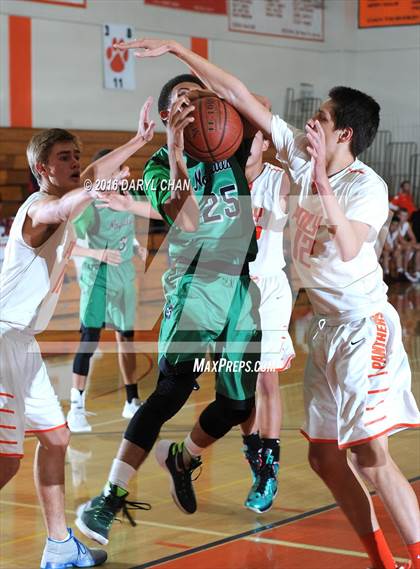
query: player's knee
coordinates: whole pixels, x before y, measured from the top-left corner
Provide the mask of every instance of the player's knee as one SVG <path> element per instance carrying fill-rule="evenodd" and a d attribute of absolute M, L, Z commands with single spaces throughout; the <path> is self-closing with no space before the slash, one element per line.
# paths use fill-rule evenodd
<path fill-rule="evenodd" d="M 277 375 L 270 372 L 261 372 L 258 377 L 258 381 L 257 386 L 259 396 L 266 397 L 264 398 L 269 398 L 277 395 L 279 388 L 278 386 Z"/>
<path fill-rule="evenodd" d="M 377 468 L 385 465 L 389 458 L 387 450 L 380 445 L 375 443 L 377 441 L 371 441 L 365 444 L 356 446 L 351 449 L 351 459 L 356 468 L 362 475 L 370 480 L 375 476 L 375 472 Z"/>
<path fill-rule="evenodd" d="M 3 456 L 4 457 L 0 457 L 0 489 L 4 487 L 17 473 L 19 469 L 20 465 L 20 458 Z"/>
<path fill-rule="evenodd" d="M 73 364 L 73 373 L 84 376 L 87 376 L 89 372 L 90 360 L 98 345 L 100 337 L 101 330 L 97 328 L 86 328 L 82 326 L 81 333 L 81 339 L 79 349 L 75 357 Z"/>
<path fill-rule="evenodd" d="M 116 335 L 116 339 L 119 344 L 126 344 L 134 341 L 134 331 L 127 331 L 123 332 L 117 331 L 115 335 Z"/>
<path fill-rule="evenodd" d="M 215 439 L 221 438 L 235 426 L 245 422 L 250 416 L 255 406 L 255 402 L 254 398 L 241 401 L 232 400 L 217 394 L 216 398 L 202 413 L 199 419 L 200 425 L 204 432 Z"/>
<path fill-rule="evenodd" d="M 152 448 L 163 424 L 177 413 L 184 404 L 193 390 L 193 385 L 194 377 L 190 375 L 166 376 L 161 372 L 155 391 L 150 395 L 131 420 L 125 434 L 125 438 L 134 444 L 149 452 Z"/>
<path fill-rule="evenodd" d="M 330 476 L 334 476 L 335 470 L 335 456 L 328 454 L 323 448 L 318 445 L 312 445 L 312 443 L 309 447 L 308 458 L 309 463 L 312 469 L 322 480 L 327 481 Z"/>
<path fill-rule="evenodd" d="M 41 445 L 45 450 L 56 453 L 65 454 L 70 441 L 70 436 L 71 434 L 66 425 L 64 427 L 50 431 L 46 432 L 37 434 L 37 437 Z"/>

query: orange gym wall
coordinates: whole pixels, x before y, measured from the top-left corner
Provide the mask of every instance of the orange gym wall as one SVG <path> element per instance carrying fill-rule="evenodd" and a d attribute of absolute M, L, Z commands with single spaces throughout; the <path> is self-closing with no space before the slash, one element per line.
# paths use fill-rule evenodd
<path fill-rule="evenodd" d="M 15 16 L 9 16 L 9 81 L 10 103 L 10 126 L 15 127 L 28 127 L 32 126 L 32 79 L 31 46 L 31 19 L 27 17 Z"/>

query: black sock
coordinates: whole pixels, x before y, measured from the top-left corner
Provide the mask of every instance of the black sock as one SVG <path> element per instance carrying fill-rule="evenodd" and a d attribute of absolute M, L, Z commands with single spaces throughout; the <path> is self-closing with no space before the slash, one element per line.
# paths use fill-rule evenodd
<path fill-rule="evenodd" d="M 263 451 L 265 450 L 263 449 L 270 449 L 272 452 L 274 462 L 279 462 L 280 456 L 280 440 L 276 438 L 273 439 L 269 438 L 263 438 L 261 439 Z"/>
<path fill-rule="evenodd" d="M 138 386 L 136 382 L 135 384 L 131 384 L 125 385 L 126 392 L 126 396 L 127 400 L 129 403 L 135 398 L 139 399 L 138 390 Z"/>
<path fill-rule="evenodd" d="M 246 446 L 247 450 L 258 452 L 262 447 L 262 442 L 258 433 L 251 433 L 253 434 L 246 435 L 242 435 L 244 445 Z"/>

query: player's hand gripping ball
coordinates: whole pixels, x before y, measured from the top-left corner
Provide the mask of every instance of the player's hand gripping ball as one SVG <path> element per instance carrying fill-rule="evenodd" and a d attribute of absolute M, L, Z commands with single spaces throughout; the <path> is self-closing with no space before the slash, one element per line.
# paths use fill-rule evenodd
<path fill-rule="evenodd" d="M 184 150 L 193 158 L 202 162 L 215 162 L 227 159 L 234 155 L 243 140 L 243 126 L 241 118 L 237 111 L 230 104 L 214 95 L 201 95 L 193 91 L 187 95 L 195 107 L 190 116 L 194 117 L 194 121 L 186 126 L 184 130 Z"/>

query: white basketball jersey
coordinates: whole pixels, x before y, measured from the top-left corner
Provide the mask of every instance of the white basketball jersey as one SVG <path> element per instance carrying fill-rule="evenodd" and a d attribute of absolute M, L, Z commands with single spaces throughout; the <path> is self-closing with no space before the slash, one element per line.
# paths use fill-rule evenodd
<path fill-rule="evenodd" d="M 289 219 L 291 238 L 292 256 L 296 269 L 316 313 L 336 316 L 345 319 L 358 319 L 380 311 L 386 301 L 387 288 L 383 281 L 383 275 L 375 250 L 377 237 L 388 216 L 388 195 L 386 183 L 369 167 L 357 159 L 347 168 L 328 178 L 334 195 L 347 219 L 365 223 L 372 229 L 356 257 L 349 261 L 343 261 L 328 230 L 328 223 L 324 216 L 320 197 L 312 192 L 312 171 L 310 157 L 306 149 L 308 142 L 304 133 L 287 124 L 277 116 L 273 116 L 271 127 L 273 141 L 278 151 L 278 159 L 284 163 L 292 183 L 289 201 Z"/>
<path fill-rule="evenodd" d="M 256 259 L 249 264 L 250 276 L 275 276 L 282 272 L 285 262 L 283 250 L 283 232 L 287 219 L 287 215 L 282 209 L 280 198 L 280 190 L 282 178 L 285 174 L 283 170 L 266 162 L 260 175 L 250 184 L 251 200 L 257 232 L 258 253 Z"/>
<path fill-rule="evenodd" d="M 24 240 L 22 234 L 22 229 L 29 207 L 36 201 L 44 197 L 38 192 L 29 197 L 20 208 L 13 223 L 5 252 L 5 256 L 0 277 L 0 321 L 8 323 L 12 327 L 34 334 L 43 331 L 47 326 L 54 312 L 63 281 L 65 269 L 75 243 L 75 237 L 71 222 L 63 222 L 47 240 L 44 244 L 37 248 L 30 247 Z"/>

